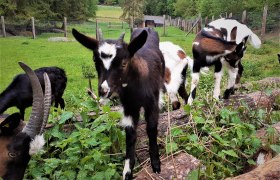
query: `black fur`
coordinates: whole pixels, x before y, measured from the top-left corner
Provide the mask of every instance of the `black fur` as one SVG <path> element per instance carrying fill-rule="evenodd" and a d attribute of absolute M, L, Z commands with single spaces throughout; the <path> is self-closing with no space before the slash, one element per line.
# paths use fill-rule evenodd
<path fill-rule="evenodd" d="M 125 179 L 132 179 L 133 175 L 133 169 L 135 162 L 135 154 L 136 130 L 140 114 L 140 108 L 143 107 L 145 111 L 145 118 L 147 122 L 147 131 L 149 139 L 149 150 L 153 171 L 158 173 L 161 171 L 160 166 L 159 151 L 157 143 L 157 128 L 159 113 L 159 92 L 162 87 L 163 89 L 164 70 L 165 66 L 163 56 L 159 48 L 159 38 L 157 32 L 149 28 L 139 29 L 134 30 L 131 36 L 131 42 L 128 44 L 119 40 L 104 40 L 104 42 L 118 45 L 116 57 L 113 60 L 109 69 L 105 69 L 98 50 L 98 45 L 104 43 L 85 36 L 74 29 L 72 31 L 75 38 L 86 47 L 93 50 L 95 66 L 98 73 L 98 87 L 99 95 L 103 96 L 108 93 L 103 91 L 101 84 L 106 80 L 110 87 L 109 97 L 115 92 L 117 92 L 124 109 L 124 113 L 125 117 L 131 117 L 133 122 L 133 126 L 125 126 L 126 136 L 126 159 L 130 159 L 130 165 L 131 173 L 124 174 Z"/>
<path fill-rule="evenodd" d="M 20 110 L 22 117 L 24 117 L 24 113 L 26 108 L 31 106 L 33 98 L 32 95 L 32 90 L 31 86 L 30 81 L 26 74 L 19 74 L 14 78 L 12 82 L 0 95 L 0 114 L 7 110 L 9 108 L 15 106 Z M 66 87 L 67 82 L 67 78 L 64 70 L 60 68 L 56 67 L 43 67 L 34 71 L 38 77 L 44 91 L 44 81 L 43 74 L 45 71 L 48 75 L 51 83 L 52 91 L 52 102 L 54 102 L 57 108 L 59 104 L 62 109 L 65 107 L 64 98 L 63 100 L 62 96 Z"/>

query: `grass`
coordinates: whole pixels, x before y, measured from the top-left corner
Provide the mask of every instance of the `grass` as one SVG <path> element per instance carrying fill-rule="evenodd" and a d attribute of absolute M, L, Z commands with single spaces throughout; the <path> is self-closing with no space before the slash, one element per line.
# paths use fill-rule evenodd
<path fill-rule="evenodd" d="M 109 21 L 120 22 L 122 21 L 119 19 L 122 14 L 122 10 L 121 7 L 113 6 L 107 6 L 99 5 L 98 8 L 98 10 L 96 14 L 97 19 L 103 22 L 105 21 Z"/>

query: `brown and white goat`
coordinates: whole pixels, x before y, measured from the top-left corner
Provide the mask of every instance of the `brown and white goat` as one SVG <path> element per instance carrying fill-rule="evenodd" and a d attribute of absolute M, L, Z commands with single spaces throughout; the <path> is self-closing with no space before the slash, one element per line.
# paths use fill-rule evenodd
<path fill-rule="evenodd" d="M 164 84 L 166 90 L 169 95 L 172 105 L 173 110 L 179 109 L 180 107 L 180 103 L 177 97 L 177 92 L 181 96 L 183 100 L 187 103 L 188 97 L 188 95 L 185 88 L 186 79 L 186 75 L 188 66 L 188 64 L 191 68 L 193 64 L 193 60 L 190 57 L 186 55 L 185 51 L 179 46 L 174 44 L 171 42 L 160 42 L 159 46 L 162 53 L 164 57 L 165 65 L 165 80 Z"/>
<path fill-rule="evenodd" d="M 260 40 L 246 25 L 242 24 L 235 20 L 231 19 L 226 19 L 222 18 L 214 21 L 210 23 L 198 33 L 193 43 L 193 47 L 192 48 L 194 61 L 192 74 L 191 89 L 190 95 L 188 99 L 188 104 L 192 104 L 194 98 L 196 94 L 196 88 L 198 84 L 199 80 L 199 75 L 201 68 L 213 65 L 215 66 L 215 84 L 213 96 L 215 99 L 219 99 L 220 93 L 220 84 L 222 77 L 222 67 L 227 67 L 229 76 L 228 85 L 226 90 L 224 94 L 224 98 L 229 98 L 229 95 L 233 92 L 236 79 L 238 72 L 238 66 L 242 67 L 241 66 L 240 61 L 244 54 L 246 47 L 246 43 L 247 39 L 255 48 L 259 48 L 261 44 Z"/>
<path fill-rule="evenodd" d="M 145 119 L 147 123 L 147 132 L 149 139 L 149 152 L 153 171 L 157 173 L 161 171 L 160 166 L 159 151 L 157 141 L 157 128 L 159 113 L 159 97 L 160 89 L 163 88 L 164 68 L 164 60 L 161 52 L 159 49 L 159 37 L 156 31 L 150 28 L 146 28 L 144 29 L 137 29 L 132 32 L 130 44 L 126 44 L 123 40 L 124 34 L 122 34 L 118 40 L 104 40 L 101 38 L 98 40 L 86 36 L 73 29 L 72 32 L 75 38 L 83 45 L 93 51 L 95 65 L 98 75 L 98 89 L 99 95 L 103 98 L 109 98 L 116 92 L 120 98 L 123 109 L 124 116 L 120 124 L 125 128 L 126 134 L 126 158 L 123 173 L 123 179 L 133 179 L 133 170 L 135 162 L 135 154 L 136 130 L 140 114 L 140 108 L 143 107 L 145 112 Z"/>
<path fill-rule="evenodd" d="M 25 127 L 20 119 L 21 115 L 18 113 L 13 114 L 6 118 L 0 125 L 0 177 L 6 180 L 18 180 L 23 179 L 24 173 L 32 154 L 34 154 L 43 147 L 44 143 L 44 139 L 42 134 L 48 118 L 51 101 L 51 87 L 49 79 L 47 74 L 45 72 L 44 77 L 46 86 L 45 87 L 45 97 L 44 95 L 39 81 L 37 77 L 33 71 L 25 64 L 20 62 L 19 64 L 26 73 L 30 79 L 31 84 L 33 92 L 33 101 L 32 110 L 29 121 Z"/>

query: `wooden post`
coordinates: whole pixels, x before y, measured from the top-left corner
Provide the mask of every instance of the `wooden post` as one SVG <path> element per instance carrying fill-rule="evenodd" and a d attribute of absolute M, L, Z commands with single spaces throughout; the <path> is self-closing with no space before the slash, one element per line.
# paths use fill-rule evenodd
<path fill-rule="evenodd" d="M 99 40 L 98 33 L 98 23 L 96 18 L 96 39 Z"/>
<path fill-rule="evenodd" d="M 248 23 L 246 21 L 247 19 L 246 14 L 246 10 L 244 10 L 242 14 L 242 17 L 241 22 L 244 24 Z"/>
<path fill-rule="evenodd" d="M 232 11 L 228 16 L 228 18 L 232 18 Z"/>
<path fill-rule="evenodd" d="M 198 18 L 199 18 L 197 26 L 197 32 L 196 33 L 200 32 L 202 27 L 202 22 L 201 13 Z"/>
<path fill-rule="evenodd" d="M 205 19 L 205 26 L 209 25 L 208 24 L 208 16 L 206 16 Z"/>
<path fill-rule="evenodd" d="M 1 16 L 2 32 L 4 38 L 5 37 L 6 37 L 5 25 L 4 16 Z"/>
<path fill-rule="evenodd" d="M 64 17 L 64 37 L 67 37 L 67 17 Z"/>
<path fill-rule="evenodd" d="M 163 31 L 164 29 L 163 36 L 166 36 L 166 15 L 163 15 L 163 26 L 164 28 Z"/>
<path fill-rule="evenodd" d="M 266 24 L 267 14 L 268 6 L 266 5 L 264 6 L 263 15 L 262 22 L 261 35 L 261 39 L 263 42 L 264 38 L 266 29 Z"/>
<path fill-rule="evenodd" d="M 35 39 L 36 35 L 35 30 L 35 26 L 34 17 L 31 18 L 32 24 L 32 31 L 33 39 Z"/>
<path fill-rule="evenodd" d="M 111 22 L 108 23 L 108 28 L 111 28 Z"/>
<path fill-rule="evenodd" d="M 213 14 L 212 19 L 213 22 L 215 19 Z"/>

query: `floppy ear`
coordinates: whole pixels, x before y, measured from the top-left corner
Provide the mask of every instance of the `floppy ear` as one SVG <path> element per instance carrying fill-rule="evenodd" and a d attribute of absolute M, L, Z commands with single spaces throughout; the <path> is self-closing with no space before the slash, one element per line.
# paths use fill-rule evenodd
<path fill-rule="evenodd" d="M 19 125 L 21 120 L 21 116 L 20 113 L 15 113 L 11 115 L 6 118 L 0 125 L 0 131 L 1 129 L 0 133 L 1 135 L 5 135 L 12 134 L 14 129 L 16 129 Z"/>
<path fill-rule="evenodd" d="M 97 40 L 93 38 L 91 38 L 82 34 L 75 29 L 73 27 L 72 32 L 72 33 L 76 40 L 82 44 L 84 46 L 89 49 L 93 50 L 97 48 L 98 46 L 98 40 Z"/>
<path fill-rule="evenodd" d="M 130 52 L 130 57 L 133 57 L 136 52 L 141 48 L 142 48 L 142 47 L 146 42 L 148 34 L 146 30 L 143 30 L 140 34 L 129 43 L 128 48 L 129 54 Z"/>

